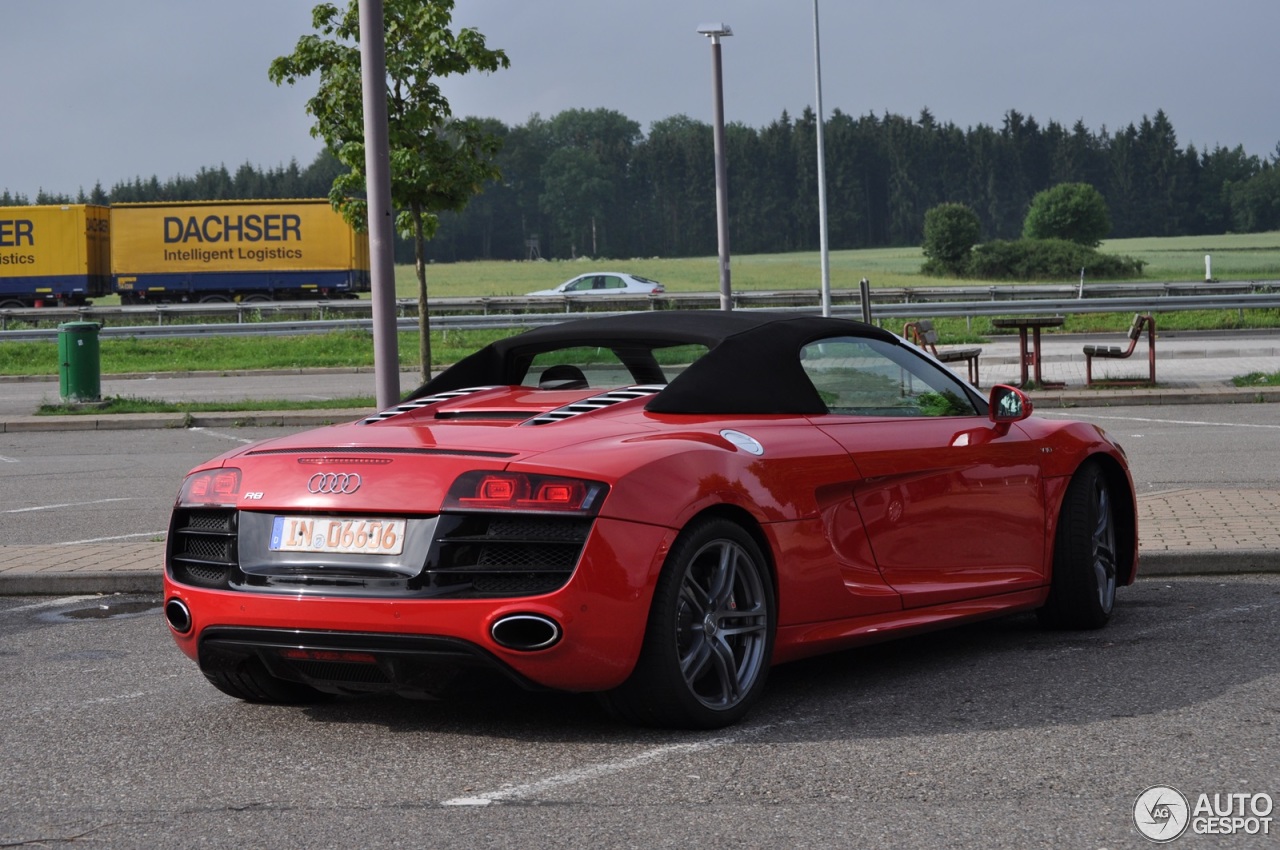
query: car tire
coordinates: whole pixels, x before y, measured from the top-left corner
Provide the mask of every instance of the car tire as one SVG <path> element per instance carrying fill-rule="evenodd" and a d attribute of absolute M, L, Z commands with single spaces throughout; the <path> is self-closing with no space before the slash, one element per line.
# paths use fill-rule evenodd
<path fill-rule="evenodd" d="M 1106 625 L 1113 611 L 1117 584 L 1116 520 L 1111 490 L 1104 472 L 1097 463 L 1086 463 L 1076 473 L 1069 485 L 1063 501 L 1055 541 L 1050 593 L 1045 605 L 1036 612 L 1045 626 L 1067 629 L 1097 629 Z"/>
<path fill-rule="evenodd" d="M 330 696 L 303 684 L 280 679 L 269 674 L 257 658 L 248 658 L 233 667 L 201 670 L 206 678 L 215 688 L 232 697 L 252 703 L 305 704 L 327 701 Z"/>
<path fill-rule="evenodd" d="M 769 671 L 776 628 L 776 607 L 772 580 L 764 555 L 755 540 L 738 524 L 723 518 L 707 518 L 694 522 L 677 537 L 657 583 L 640 656 L 632 675 L 622 686 L 603 695 L 604 704 L 621 718 L 640 725 L 700 729 L 720 728 L 739 721 L 759 698 Z"/>

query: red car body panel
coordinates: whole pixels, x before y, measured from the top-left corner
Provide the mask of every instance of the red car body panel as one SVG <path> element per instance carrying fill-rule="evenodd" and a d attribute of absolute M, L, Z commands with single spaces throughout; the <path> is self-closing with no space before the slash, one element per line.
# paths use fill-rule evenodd
<path fill-rule="evenodd" d="M 202 636 L 209 627 L 432 636 L 464 641 L 529 683 L 573 692 L 616 688 L 629 677 L 641 652 L 655 586 L 681 529 L 708 513 L 735 519 L 754 535 L 769 562 L 777 603 L 776 663 L 895 635 L 1041 606 L 1049 592 L 1059 511 L 1071 476 L 1087 458 L 1097 459 L 1114 478 L 1124 550 L 1119 584 L 1132 583 L 1137 567 L 1136 522 L 1131 483 L 1121 450 L 1093 425 L 1030 418 L 1013 424 L 991 422 L 985 415 L 900 418 L 795 412 L 727 414 L 650 411 L 653 391 L 530 428 L 529 419 L 588 401 L 600 390 L 540 390 L 517 382 L 434 400 L 432 394 L 383 418 L 313 430 L 230 451 L 192 471 L 231 467 L 241 470 L 240 488 L 228 510 L 263 523 L 282 515 L 401 517 L 428 521 L 441 514 L 455 479 L 471 470 L 509 471 L 596 481 L 609 486 L 570 576 L 557 590 L 505 598 L 352 595 L 320 585 L 293 592 L 236 587 L 202 587 L 177 579 L 170 557 L 165 579 L 165 595 L 190 611 L 190 627 L 173 635 L 182 652 L 199 661 Z M 511 649 L 494 640 L 493 624 L 511 614 L 539 614 L 561 625 L 564 638 L 544 650 Z M 316 473 L 359 474 L 356 493 L 313 493 L 307 486 Z M 241 534 L 237 557 L 247 564 L 271 558 L 266 541 Z M 736 431 L 761 449 L 753 454 L 724 435 Z"/>

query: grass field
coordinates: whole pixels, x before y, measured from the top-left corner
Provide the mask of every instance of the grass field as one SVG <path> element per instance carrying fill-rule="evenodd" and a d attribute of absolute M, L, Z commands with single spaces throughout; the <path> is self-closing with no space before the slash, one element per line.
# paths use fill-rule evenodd
<path fill-rule="evenodd" d="M 660 281 L 672 292 L 715 292 L 719 289 L 717 257 L 700 258 L 510 262 L 487 261 L 429 265 L 426 275 L 431 298 L 518 295 L 551 287 L 577 275 L 596 270 L 621 270 Z M 1206 253 L 1212 257 L 1212 274 L 1216 279 L 1280 280 L 1280 231 L 1258 234 L 1230 234 L 1221 236 L 1110 240 L 1101 245 L 1102 252 L 1129 256 L 1145 261 L 1143 280 L 1176 282 L 1204 280 Z M 857 289 L 861 278 L 866 277 L 873 287 L 979 285 L 995 282 L 936 278 L 920 274 L 923 257 L 918 247 L 833 251 L 829 258 L 832 289 Z M 785 254 L 736 256 L 731 258 L 731 281 L 735 291 L 759 291 L 819 288 L 821 280 L 820 254 L 816 251 Z M 397 297 L 416 298 L 417 286 L 412 265 L 396 268 Z M 1055 282 L 1074 283 L 1075 279 Z"/>
<path fill-rule="evenodd" d="M 717 256 L 694 258 L 639 258 L 612 260 L 484 261 L 429 265 L 426 272 L 430 298 L 524 295 L 534 290 L 547 289 L 585 272 L 609 270 L 624 271 L 661 281 L 670 292 L 716 292 L 719 288 Z M 1142 280 L 1178 282 L 1204 280 L 1206 253 L 1212 256 L 1212 273 L 1216 279 L 1280 280 L 1280 231 L 1257 234 L 1230 234 L 1219 236 L 1109 240 L 1100 247 L 1103 252 L 1134 257 L 1146 263 Z M 924 257 L 918 247 L 832 251 L 829 257 L 831 288 L 838 290 L 857 290 L 861 278 L 867 278 L 873 287 L 897 288 L 914 286 L 981 285 L 997 282 L 929 277 L 920 272 Z M 821 279 L 820 254 L 816 252 L 735 256 L 731 258 L 731 280 L 734 291 L 763 291 L 820 288 Z M 417 298 L 417 284 L 413 265 L 398 265 L 395 270 L 397 298 Z M 100 305 L 119 304 L 115 296 L 94 299 Z M 1075 279 L 1050 282 L 1075 283 Z"/>
<path fill-rule="evenodd" d="M 372 365 L 371 336 L 359 332 L 282 338 L 217 337 L 167 340 L 133 339 L 104 341 L 100 349 L 103 374 L 211 370 L 215 371 Z M 614 269 L 660 280 L 672 292 L 717 292 L 717 257 L 681 259 L 644 258 L 622 261 L 477 262 L 429 265 L 427 272 L 431 298 L 516 295 L 552 286 L 586 271 Z M 1213 276 L 1218 279 L 1280 280 L 1280 232 L 1257 234 L 1108 241 L 1101 250 L 1143 259 L 1147 264 L 1143 279 L 1174 282 L 1203 280 L 1205 254 L 1211 255 Z M 973 285 L 982 281 L 952 281 L 920 275 L 922 257 L 918 247 L 832 252 L 830 259 L 832 289 L 856 289 L 862 276 L 878 287 Z M 776 255 L 739 256 L 732 259 L 732 283 L 737 292 L 819 288 L 821 261 L 817 252 Z M 1161 330 L 1254 327 L 1280 327 L 1280 310 L 1218 311 L 1162 313 Z M 57 345 L 46 342 L 6 342 L 0 345 L 0 375 L 57 374 Z M 436 366 L 451 363 L 505 332 L 453 332 L 433 334 L 433 361 Z M 943 319 L 936 321 L 943 340 L 955 343 L 976 343 L 994 334 L 987 318 Z M 1128 327 L 1132 315 L 1085 314 L 1069 316 L 1064 330 L 1121 332 Z M 417 297 L 413 267 L 396 267 L 397 296 L 407 298 Z M 399 342 L 400 360 L 406 369 L 416 366 L 417 333 L 402 333 Z"/>

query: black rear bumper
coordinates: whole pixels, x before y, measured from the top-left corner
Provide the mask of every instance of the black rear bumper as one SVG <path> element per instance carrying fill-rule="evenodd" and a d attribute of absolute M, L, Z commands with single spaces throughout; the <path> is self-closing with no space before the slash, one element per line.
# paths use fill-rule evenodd
<path fill-rule="evenodd" d="M 497 676 L 528 690 L 546 690 L 513 670 L 490 652 L 461 639 L 433 636 L 234 627 L 209 627 L 202 633 L 199 644 L 199 666 L 205 673 L 232 672 L 255 659 L 275 678 L 299 683 L 329 694 L 392 693 L 414 697 L 444 697 L 471 686 L 475 679 Z"/>

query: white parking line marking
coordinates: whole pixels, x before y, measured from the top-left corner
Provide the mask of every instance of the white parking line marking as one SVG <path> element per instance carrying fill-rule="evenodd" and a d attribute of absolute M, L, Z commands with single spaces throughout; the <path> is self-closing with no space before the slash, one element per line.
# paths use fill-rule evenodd
<path fill-rule="evenodd" d="M 55 504 L 15 509 L 4 510 L 3 513 L 18 513 L 57 509 L 62 508 L 115 502 L 131 500 L 135 497 L 117 497 L 80 502 Z"/>
<path fill-rule="evenodd" d="M 17 463 L 21 462 L 18 459 L 0 455 L 0 462 L 13 463 Z"/>
<path fill-rule="evenodd" d="M 155 692 L 141 691 L 97 698 L 82 701 L 77 705 L 84 706 L 107 705 L 130 701 L 146 697 Z M 54 705 L 31 707 L 27 709 L 27 714 L 38 715 L 67 711 L 67 706 L 60 702 Z"/>
<path fill-rule="evenodd" d="M 133 692 L 131 693 L 105 697 L 101 697 L 85 701 L 83 705 L 100 705 L 132 700 L 148 695 L 147 692 Z"/>
<path fill-rule="evenodd" d="M 739 739 L 733 738 L 718 738 L 707 741 L 689 744 L 680 744 L 657 748 L 624 760 L 573 770 L 531 783 L 509 787 L 473 796 L 452 798 L 441 802 L 442 806 L 485 806 L 504 801 L 525 798 L 559 787 L 587 782 L 644 765 L 671 755 L 701 752 L 734 743 Z"/>
<path fill-rule="evenodd" d="M 1280 425 L 1274 424 L 1265 424 L 1218 422 L 1191 420 L 1175 420 L 1135 417 L 1092 415 L 1084 411 L 1074 411 L 1070 413 L 1061 413 L 1054 411 L 1036 411 L 1038 415 L 1059 416 L 1086 421 L 1095 419 L 1164 424 L 1200 426 L 1253 428 L 1270 429 L 1280 429 Z"/>
<path fill-rule="evenodd" d="M 202 432 L 214 437 L 244 444 L 252 443 L 258 441 L 255 439 L 243 438 L 210 430 L 204 427 L 193 427 L 187 430 L 198 432 Z"/>
<path fill-rule="evenodd" d="M 53 545 L 79 545 L 129 539 L 143 537 L 156 537 L 165 538 L 166 531 L 154 531 L 152 532 L 138 533 L 118 536 L 104 537 L 74 541 L 65 541 Z"/>
<path fill-rule="evenodd" d="M 14 608 L 8 609 L 6 613 L 20 612 L 60 606 L 79 602 L 91 599 L 96 599 L 100 597 L 93 595 L 79 595 L 46 600 Z"/>

